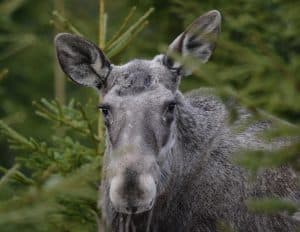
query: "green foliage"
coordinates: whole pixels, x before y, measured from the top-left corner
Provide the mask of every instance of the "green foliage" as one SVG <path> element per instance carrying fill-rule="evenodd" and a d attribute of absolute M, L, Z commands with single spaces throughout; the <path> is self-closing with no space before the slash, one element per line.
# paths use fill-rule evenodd
<path fill-rule="evenodd" d="M 299 155 L 300 145 L 299 141 L 294 144 L 272 152 L 260 151 L 245 152 L 238 154 L 235 158 L 236 163 L 247 168 L 254 173 L 255 173 L 262 168 L 275 168 L 279 167 L 283 165 L 289 165 L 293 167 L 297 170 L 300 170 L 299 162 Z"/>
<path fill-rule="evenodd" d="M 173 0 L 172 10 L 182 17 L 186 24 L 194 19 L 200 12 L 204 12 L 213 8 L 217 8 L 222 12 L 223 20 L 222 34 L 213 61 L 203 66 L 197 75 L 205 85 L 212 85 L 232 89 L 236 94 L 239 99 L 246 99 L 249 105 L 257 107 L 261 107 L 268 111 L 285 117 L 297 122 L 299 121 L 299 86 L 300 80 L 298 75 L 300 66 L 299 59 L 299 54 L 300 42 L 297 35 L 299 35 L 299 23 L 300 17 L 295 8 L 299 9 L 300 6 L 293 1 L 278 0 L 276 1 L 250 1 L 242 0 L 234 2 L 211 1 L 206 3 L 193 1 L 189 1 L 185 2 L 177 0 Z"/>
<path fill-rule="evenodd" d="M 2 70 L 0 70 L 0 81 L 4 79 L 4 77 L 8 74 L 8 70 L 6 69 Z"/>
<path fill-rule="evenodd" d="M 11 228 L 3 231 L 14 231 L 18 228 L 22 227 L 27 228 L 30 232 L 34 228 L 39 231 L 78 231 L 82 230 L 87 231 L 95 231 L 98 218 L 98 212 L 96 207 L 97 191 L 101 170 L 101 157 L 104 150 L 99 151 L 98 143 L 104 144 L 103 140 L 99 142 L 91 126 L 91 122 L 87 116 L 89 106 L 84 107 L 71 101 L 67 106 L 61 106 L 55 101 L 49 102 L 42 98 L 41 102 L 35 104 L 37 108 L 37 114 L 53 122 L 55 128 L 65 128 L 62 135 L 51 135 L 52 139 L 48 143 L 31 138 L 24 137 L 0 120 L 0 130 L 4 136 L 8 139 L 12 149 L 17 150 L 22 154 L 16 160 L 17 164 L 12 168 L 7 170 L 2 167 L 1 171 L 6 174 L 0 179 L 0 189 L 10 188 L 14 190 L 12 195 L 0 195 L 0 224 L 1 228 Z"/>
<path fill-rule="evenodd" d="M 146 20 L 149 16 L 154 10 L 153 8 L 150 8 L 139 20 L 131 26 L 123 33 L 122 32 L 128 21 L 131 17 L 132 13 L 132 11 L 128 13 L 130 14 L 125 18 L 124 24 L 122 24 L 118 33 L 109 42 L 105 51 L 106 52 L 108 57 L 112 57 L 116 55 L 123 50 L 132 39 L 148 24 L 148 21 Z"/>
<path fill-rule="evenodd" d="M 72 100 L 66 105 L 61 105 L 56 101 L 47 101 L 44 97 L 41 101 L 32 103 L 36 109 L 35 113 L 42 118 L 52 123 L 54 130 L 49 131 L 46 141 L 25 136 L 13 129 L 5 122 L 0 120 L 0 133 L 9 143 L 11 149 L 17 152 L 16 165 L 9 169 L 2 167 L 0 171 L 4 174 L 0 180 L 0 223 L 1 231 L 15 231 L 21 228 L 26 231 L 95 231 L 100 221 L 101 215 L 97 208 L 97 192 L 100 181 L 101 165 L 101 160 L 104 150 L 104 139 L 100 136 L 95 128 L 98 112 L 94 102 L 90 101 L 84 106 L 80 103 Z M 150 9 L 134 23 L 128 26 L 133 10 L 125 20 L 120 29 L 111 40 L 106 50 L 111 58 L 122 50 L 123 50 L 144 27 L 148 23 L 147 19 L 154 9 Z M 52 23 L 59 23 L 66 30 L 77 34 L 81 33 L 64 17 L 54 10 Z M 1 75 L 2 78 L 8 72 L 4 70 Z"/>
<path fill-rule="evenodd" d="M 299 205 L 295 205 L 295 202 L 290 202 L 292 201 L 285 200 L 278 198 L 266 198 L 264 199 L 251 199 L 247 200 L 247 205 L 249 209 L 256 213 L 263 214 L 275 214 L 279 212 L 286 212 L 291 215 L 294 215 L 292 214 L 298 211 Z"/>
<path fill-rule="evenodd" d="M 104 140 L 98 133 L 96 124 L 98 119 L 95 100 L 89 100 L 91 94 L 89 90 L 74 88 L 67 85 L 67 95 L 76 97 L 66 105 L 61 105 L 54 101 L 44 100 L 52 97 L 53 62 L 53 29 L 83 35 L 95 42 L 98 36 L 98 13 L 97 8 L 98 0 L 85 1 L 73 0 L 65 0 L 66 11 L 64 15 L 56 9 L 52 10 L 52 1 L 41 1 L 5 0 L 0 2 L 0 97 L 1 101 L 0 114 L 0 165 L 15 155 L 15 163 L 11 168 L 5 167 L 0 168 L 0 230 L 4 232 L 23 231 L 95 231 L 101 220 L 101 214 L 96 208 L 98 196 L 97 191 L 101 176 L 101 160 L 104 149 Z M 299 137 L 300 109 L 299 80 L 300 64 L 300 4 L 291 0 L 262 1 L 258 0 L 249 1 L 245 0 L 223 1 L 217 0 L 202 2 L 195 0 L 145 0 L 107 1 L 108 16 L 104 11 L 101 17 L 101 29 L 108 33 L 101 34 L 102 39 L 111 38 L 102 47 L 114 64 L 121 63 L 135 57 L 151 57 L 160 51 L 164 52 L 167 45 L 190 23 L 201 14 L 212 9 L 219 9 L 223 16 L 223 27 L 218 47 L 212 59 L 208 64 L 202 65 L 191 59 L 183 60 L 185 64 L 195 69 L 194 76 L 183 79 L 181 87 L 183 91 L 202 86 L 214 86 L 224 100 L 234 97 L 238 103 L 253 113 L 255 120 L 270 119 L 276 122 L 277 129 L 261 135 L 262 139 L 271 141 L 284 137 L 295 138 Z M 249 169 L 254 174 L 264 168 L 275 168 L 282 165 L 290 165 L 299 171 L 299 141 L 276 152 L 248 152 L 234 156 L 237 163 Z M 293 212 L 298 207 L 285 200 L 277 199 L 250 199 L 247 204 L 249 208 L 258 213 Z M 232 231 L 229 226 L 221 222 L 218 228 L 222 231 Z M 34 103 L 34 110 L 30 105 L 31 100 L 42 99 Z M 2 140 L 8 141 L 11 149 L 7 152 L 6 143 Z M 149 18 L 153 12 L 152 5 L 156 9 L 154 17 Z M 233 108 L 231 115 L 234 120 L 236 113 Z M 240 131 L 254 121 L 248 121 Z M 34 117 L 33 110 L 40 118 Z M 134 40 L 134 45 L 128 46 Z"/>
<path fill-rule="evenodd" d="M 19 26 L 13 22 L 12 17 L 13 13 L 19 9 L 24 3 L 24 0 L 7 0 L 0 3 L 0 32 L 2 31 L 6 33 L 0 36 L 0 49 L 1 47 L 0 61 L 7 59 L 17 53 L 21 51 L 33 43 L 35 38 L 32 34 L 19 32 L 17 28 Z M 22 37 L 22 40 L 19 38 Z"/>

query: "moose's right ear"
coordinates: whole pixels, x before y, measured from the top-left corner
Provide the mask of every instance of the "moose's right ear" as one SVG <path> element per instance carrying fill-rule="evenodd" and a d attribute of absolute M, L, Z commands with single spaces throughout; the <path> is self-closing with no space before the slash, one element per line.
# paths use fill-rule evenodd
<path fill-rule="evenodd" d="M 104 54 L 94 43 L 90 42 L 79 36 L 66 33 L 59 33 L 55 38 L 55 43 L 57 54 L 58 59 L 62 69 L 73 81 L 81 85 L 84 85 L 90 87 L 94 87 L 99 89 L 104 86 L 111 69 L 111 66 L 109 61 Z"/>

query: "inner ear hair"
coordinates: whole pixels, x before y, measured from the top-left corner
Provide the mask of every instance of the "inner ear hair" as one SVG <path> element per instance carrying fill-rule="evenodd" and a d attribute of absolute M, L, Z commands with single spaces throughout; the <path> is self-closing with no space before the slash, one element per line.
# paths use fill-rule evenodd
<path fill-rule="evenodd" d="M 164 64 L 169 68 L 173 68 L 178 69 L 181 67 L 182 69 L 181 73 L 184 75 L 188 75 L 192 73 L 192 70 L 188 70 L 182 66 L 180 62 L 174 61 L 172 63 L 172 53 L 176 53 L 184 57 L 190 56 L 197 59 L 203 63 L 207 62 L 211 56 L 214 50 L 216 41 L 218 36 L 220 32 L 221 24 L 221 16 L 220 12 L 216 10 L 212 10 L 203 15 L 199 17 L 182 33 L 171 43 L 168 49 L 167 56 L 169 58 L 165 58 Z"/>
<path fill-rule="evenodd" d="M 55 41 L 56 48 L 58 60 L 60 64 L 62 69 L 70 79 L 78 84 L 99 89 L 105 86 L 106 81 L 109 74 L 111 70 L 111 66 L 109 61 L 101 50 L 93 43 L 83 38 L 83 37 L 66 33 L 61 33 L 56 36 Z"/>

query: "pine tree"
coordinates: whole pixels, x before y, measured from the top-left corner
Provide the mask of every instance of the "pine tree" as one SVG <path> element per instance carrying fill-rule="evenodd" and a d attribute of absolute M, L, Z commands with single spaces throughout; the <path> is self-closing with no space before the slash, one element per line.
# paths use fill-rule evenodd
<path fill-rule="evenodd" d="M 98 190 L 101 172 L 101 160 L 105 147 L 101 118 L 97 119 L 97 109 L 92 100 L 84 106 L 72 99 L 67 105 L 63 105 L 56 100 L 50 101 L 44 99 L 34 103 L 37 115 L 53 123 L 54 129 L 49 135 L 50 141 L 45 142 L 38 139 L 25 137 L 10 127 L 4 122 L 0 120 L 0 132 L 9 141 L 10 147 L 18 153 L 15 164 L 11 169 L 0 168 L 3 175 L 0 180 L 0 227 L 2 231 L 95 231 L 101 221 L 101 214 L 97 208 Z M 128 14 L 120 28 L 109 41 L 105 44 L 105 36 L 107 16 L 104 10 L 104 1 L 100 0 L 100 47 L 112 58 L 124 49 L 148 23 L 147 19 L 153 11 L 152 7 L 135 22 L 131 23 L 135 10 L 135 6 Z M 76 27 L 57 11 L 53 11 L 53 24 L 59 25 L 63 29 L 76 34 L 81 34 Z M 99 129 L 95 130 L 95 125 L 99 119 Z M 65 133 L 55 133 L 59 130 L 63 128 Z M 2 70 L 1 78 L 7 72 Z"/>
<path fill-rule="evenodd" d="M 141 8 L 156 5 L 159 17 L 152 18 L 158 30 L 147 34 L 148 40 L 144 39 L 143 44 L 135 47 L 156 50 L 158 45 L 153 42 L 154 36 L 156 41 L 169 41 L 196 17 L 208 10 L 216 8 L 223 13 L 223 28 L 216 52 L 211 62 L 203 65 L 190 58 L 182 62 L 196 70 L 194 76 L 183 79 L 183 91 L 199 86 L 215 87 L 224 100 L 232 98 L 253 113 L 255 120 L 268 119 L 274 121 L 276 129 L 261 136 L 265 139 L 274 139 L 281 137 L 299 138 L 300 133 L 299 126 L 300 105 L 299 100 L 300 42 L 299 37 L 300 5 L 292 0 L 261 1 L 257 0 L 249 1 L 244 0 L 224 1 L 168 0 L 163 3 L 159 0 L 150 0 L 140 3 Z M 98 116 L 94 101 L 89 101 L 85 106 L 73 100 L 66 105 L 43 99 L 34 103 L 36 114 L 53 125 L 53 129 L 45 128 L 49 136 L 47 140 L 30 138 L 22 135 L 8 125 L 8 120 L 0 121 L 0 134 L 9 141 L 10 147 L 18 154 L 14 167 L 7 169 L 2 167 L 0 171 L 3 175 L 0 179 L 0 231 L 95 231 L 101 222 L 101 212 L 97 210 L 98 188 L 101 177 L 101 160 L 104 149 L 104 139 L 102 123 Z M 99 45 L 110 58 L 117 57 L 130 43 L 148 23 L 148 18 L 154 9 L 150 9 L 133 24 L 132 20 L 138 9 L 133 7 L 118 30 L 106 41 L 107 33 L 107 15 L 104 10 L 104 2 L 100 1 Z M 275 168 L 282 165 L 289 165 L 299 171 L 299 159 L 300 143 L 296 138 L 292 145 L 275 152 L 249 152 L 235 155 L 234 161 L 250 170 L 254 175 L 263 168 Z M 280 211 L 295 212 L 299 206 L 280 199 L 267 199 L 257 200 L 249 199 L 248 206 L 258 213 L 272 213 Z M 0 46 L 2 41 L 17 42 L 10 45 L 12 49 L 1 50 L 0 60 L 20 50 L 27 44 L 10 38 L 24 37 L 25 41 L 33 42 L 33 34 L 18 34 L 16 28 L 5 38 L 0 36 Z M 1 26 L 7 32 L 16 26 L 9 15 L 21 5 L 24 1 L 12 0 L 0 4 Z M 61 30 L 81 35 L 85 35 L 65 15 L 55 10 L 52 15 L 52 23 Z M 5 68 L 1 66 L 0 83 L 3 78 L 10 78 Z M 225 224 L 220 226 L 223 231 L 229 231 Z M 236 113 L 233 109 L 231 115 L 234 120 Z M 63 133 L 57 133 L 58 128 L 63 128 Z M 161 51 L 165 51 L 166 46 L 162 46 Z M 175 53 L 173 58 L 178 59 Z M 137 1 L 127 0 L 131 3 Z"/>

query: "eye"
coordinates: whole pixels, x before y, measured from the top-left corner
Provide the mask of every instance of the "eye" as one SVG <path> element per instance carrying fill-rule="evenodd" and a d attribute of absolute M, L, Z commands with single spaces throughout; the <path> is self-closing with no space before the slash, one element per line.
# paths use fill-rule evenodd
<path fill-rule="evenodd" d="M 172 101 L 168 103 L 167 103 L 164 113 L 163 117 L 162 117 L 164 122 L 168 125 L 173 121 L 174 117 L 174 113 L 176 106 L 176 102 Z"/>
<path fill-rule="evenodd" d="M 170 102 L 167 107 L 167 112 L 169 113 L 173 113 L 175 109 L 176 105 L 176 102 Z"/>
<path fill-rule="evenodd" d="M 105 117 L 108 116 L 109 112 L 109 109 L 107 108 L 102 108 L 102 110 L 101 108 L 102 112 Z"/>
<path fill-rule="evenodd" d="M 103 115 L 106 120 L 109 118 L 110 112 L 110 106 L 106 105 L 101 105 L 97 107 L 100 109 L 101 109 Z"/>

